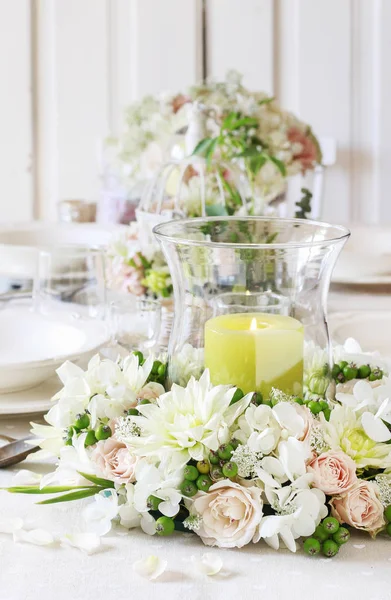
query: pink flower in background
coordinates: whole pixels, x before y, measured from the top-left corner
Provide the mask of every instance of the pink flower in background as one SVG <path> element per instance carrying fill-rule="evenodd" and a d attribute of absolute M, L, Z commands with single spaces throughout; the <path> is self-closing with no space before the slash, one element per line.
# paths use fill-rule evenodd
<path fill-rule="evenodd" d="M 355 528 L 367 531 L 374 536 L 385 527 L 384 512 L 384 508 L 379 498 L 377 483 L 360 480 L 347 493 L 334 497 L 331 502 L 332 514 L 340 523 L 345 523 Z"/>
<path fill-rule="evenodd" d="M 301 161 L 303 173 L 308 169 L 312 169 L 318 157 L 318 150 L 313 140 L 297 127 L 291 127 L 287 133 L 287 137 L 292 145 L 300 145 L 301 149 L 297 152 L 294 152 L 294 159 Z"/>
<path fill-rule="evenodd" d="M 178 94 L 173 98 L 172 103 L 172 107 L 174 114 L 176 114 L 184 104 L 189 103 L 191 102 L 191 98 L 189 96 L 181 94 Z"/>
<path fill-rule="evenodd" d="M 332 495 L 344 493 L 353 487 L 358 481 L 356 473 L 356 465 L 352 458 L 351 458 L 342 451 L 336 452 L 329 451 L 322 454 L 311 461 L 307 468 L 307 472 L 311 473 L 314 477 L 313 486 L 321 490 L 328 495 Z"/>
<path fill-rule="evenodd" d="M 124 443 L 119 441 L 114 438 L 110 438 L 106 440 L 98 442 L 92 454 L 91 458 L 97 465 L 102 474 L 108 479 L 117 483 L 135 482 L 135 469 L 139 458 L 132 455 Z"/>
<path fill-rule="evenodd" d="M 145 276 L 144 269 L 138 268 L 133 267 L 128 265 L 124 265 L 122 275 L 122 289 L 133 294 L 137 296 L 141 296 L 145 294 L 146 289 L 142 282 Z"/>

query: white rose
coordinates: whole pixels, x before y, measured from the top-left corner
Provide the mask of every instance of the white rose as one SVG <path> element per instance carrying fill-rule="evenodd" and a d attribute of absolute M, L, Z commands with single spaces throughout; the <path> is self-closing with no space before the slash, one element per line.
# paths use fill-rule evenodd
<path fill-rule="evenodd" d="M 197 533 L 206 545 L 228 548 L 240 548 L 250 542 L 254 537 L 263 515 L 261 495 L 261 489 L 253 487 L 244 487 L 229 480 L 224 480 L 212 485 L 208 493 L 199 492 L 194 498 L 191 508 L 191 513 L 202 517 L 202 523 Z"/>

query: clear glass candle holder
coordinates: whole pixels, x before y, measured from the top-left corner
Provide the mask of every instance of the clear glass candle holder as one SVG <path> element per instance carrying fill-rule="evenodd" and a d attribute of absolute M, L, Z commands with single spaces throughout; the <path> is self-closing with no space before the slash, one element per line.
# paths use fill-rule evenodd
<path fill-rule="evenodd" d="M 192 374 L 199 375 L 205 367 L 209 368 L 213 384 L 234 384 L 245 392 L 256 391 L 268 396 L 273 386 L 287 393 L 297 395 L 303 392 L 305 361 L 321 356 L 323 382 L 329 377 L 331 362 L 330 343 L 327 322 L 327 294 L 334 264 L 350 233 L 345 227 L 307 220 L 254 217 L 213 217 L 166 222 L 156 226 L 154 232 L 161 245 L 169 266 L 174 288 L 175 309 L 173 327 L 168 348 L 170 381 L 184 384 Z"/>
<path fill-rule="evenodd" d="M 125 299 L 117 301 L 113 301 L 110 306 L 110 321 L 113 341 L 127 350 L 139 350 L 143 352 L 151 350 L 157 345 L 161 327 L 161 302 L 147 298 L 143 298 L 137 299 L 135 307 L 133 299 Z"/>

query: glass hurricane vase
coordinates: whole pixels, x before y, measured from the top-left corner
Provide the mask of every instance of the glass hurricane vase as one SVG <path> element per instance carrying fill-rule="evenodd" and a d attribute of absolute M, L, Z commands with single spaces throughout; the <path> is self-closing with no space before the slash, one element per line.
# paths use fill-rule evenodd
<path fill-rule="evenodd" d="M 243 392 L 256 391 L 268 397 L 273 387 L 296 396 L 305 393 L 324 394 L 330 379 L 331 355 L 326 313 L 328 288 L 334 264 L 350 233 L 344 227 L 306 220 L 257 217 L 216 217 L 173 221 L 158 224 L 154 230 L 168 262 L 174 288 L 174 320 L 168 350 L 170 382 L 185 384 L 191 375 L 199 375 L 204 368 L 209 368 L 212 382 L 216 384 L 232 384 L 241 388 Z"/>

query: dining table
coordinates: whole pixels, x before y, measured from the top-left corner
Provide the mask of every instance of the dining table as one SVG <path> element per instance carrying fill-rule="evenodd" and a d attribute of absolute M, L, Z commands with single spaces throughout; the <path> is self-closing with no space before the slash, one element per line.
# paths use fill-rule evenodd
<path fill-rule="evenodd" d="M 157 600 L 161 599 L 200 600 L 240 600 L 244 599 L 283 600 L 391 600 L 391 538 L 382 534 L 375 541 L 366 533 L 354 532 L 349 543 L 333 558 L 307 556 L 300 547 L 295 554 L 285 550 L 277 552 L 263 543 L 249 544 L 241 549 L 226 549 L 206 547 L 195 534 L 176 532 L 171 537 L 146 536 L 141 530 L 121 531 L 114 529 L 103 537 L 101 545 L 97 552 L 88 555 L 76 548 L 61 546 L 58 542 L 44 547 L 21 541 L 15 542 L 10 534 L 0 533 L 0 600 Z M 43 474 L 53 469 L 53 462 L 31 455 L 24 463 L 0 470 L 0 524 L 6 519 L 21 518 L 26 529 L 42 528 L 57 538 L 82 529 L 81 508 L 88 500 L 39 507 L 35 496 L 12 494 L 3 489 L 11 484 L 16 473 L 21 469 Z M 345 328 L 349 329 L 349 320 L 353 313 L 360 315 L 361 330 L 365 333 L 366 316 L 377 311 L 379 316 L 391 311 L 391 286 L 355 286 L 333 285 L 330 292 L 328 309 L 330 325 L 333 331 L 333 319 L 346 313 Z M 135 561 L 154 555 L 167 562 L 166 570 L 154 582 L 144 578 L 133 569 Z M 29 433 L 31 417 L 25 416 L 0 419 L 0 433 L 17 439 Z M 203 555 L 208 553 L 222 559 L 222 568 L 217 574 L 210 576 L 203 573 L 197 566 Z M 391 331 L 385 328 L 382 343 L 388 350 L 391 358 Z M 35 415 L 34 420 L 43 418 Z"/>

